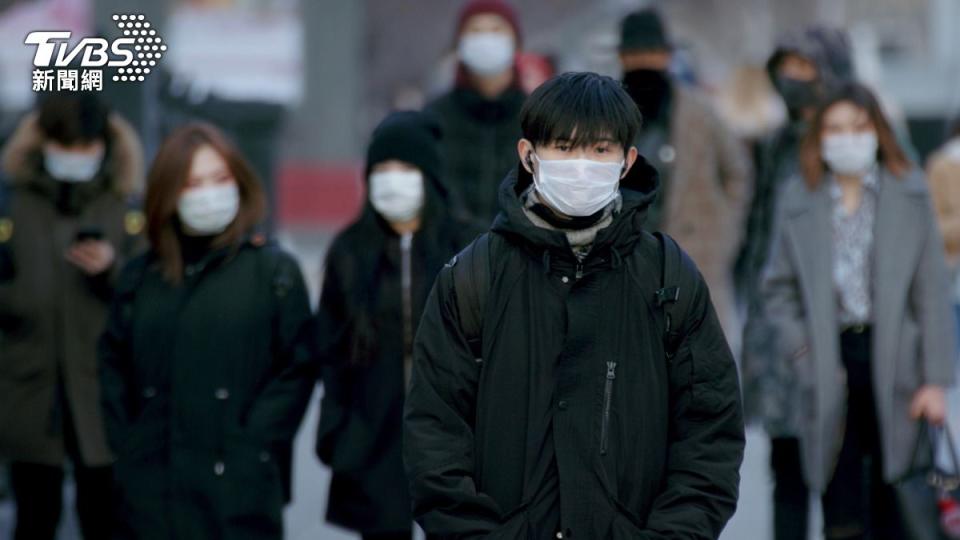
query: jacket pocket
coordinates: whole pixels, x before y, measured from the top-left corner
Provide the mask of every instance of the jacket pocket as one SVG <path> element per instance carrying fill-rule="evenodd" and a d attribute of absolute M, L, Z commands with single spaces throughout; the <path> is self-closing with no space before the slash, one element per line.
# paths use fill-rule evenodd
<path fill-rule="evenodd" d="M 609 536 L 610 540 L 636 540 L 642 534 L 642 530 L 639 524 L 640 523 L 635 517 L 623 504 L 614 499 L 615 512 L 611 523 Z"/>
<path fill-rule="evenodd" d="M 616 372 L 617 362 L 609 361 L 606 364 L 606 372 L 603 395 L 600 440 L 600 449 L 601 455 L 606 455 L 608 448 L 611 410 L 613 393 L 613 385 L 616 378 Z"/>
<path fill-rule="evenodd" d="M 902 324 L 898 345 L 895 371 L 896 375 L 894 385 L 897 391 L 907 394 L 911 394 L 918 389 L 923 383 L 921 372 L 921 351 L 918 325 L 907 317 Z"/>
<path fill-rule="evenodd" d="M 485 537 L 485 540 L 526 540 L 530 537 L 529 524 L 526 512 L 527 505 L 525 504 L 519 508 L 508 514 L 506 520 L 502 525 Z"/>
<path fill-rule="evenodd" d="M 283 485 L 281 471 L 273 453 L 254 441 L 246 441 L 242 443 L 236 443 L 228 449 L 222 495 L 224 518 L 228 536 L 246 534 L 256 531 L 264 538 L 278 538 L 282 535 Z"/>

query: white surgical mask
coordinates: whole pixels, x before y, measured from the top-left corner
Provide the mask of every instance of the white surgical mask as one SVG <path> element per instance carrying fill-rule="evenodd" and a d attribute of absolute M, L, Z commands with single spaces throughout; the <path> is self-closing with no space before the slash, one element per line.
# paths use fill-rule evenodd
<path fill-rule="evenodd" d="M 834 173 L 845 175 L 855 175 L 867 173 L 877 162 L 878 139 L 875 132 L 864 132 L 860 133 L 827 135 L 822 139 L 821 148 L 823 159 Z"/>
<path fill-rule="evenodd" d="M 375 210 L 379 213 L 388 221 L 395 223 L 407 222 L 417 217 L 424 204 L 424 180 L 421 171 L 404 171 L 392 170 L 372 173 L 369 178 L 370 201 Z"/>
<path fill-rule="evenodd" d="M 514 41 L 511 35 L 500 32 L 471 32 L 463 35 L 460 39 L 458 49 L 459 58 L 471 72 L 477 75 L 484 76 L 498 75 L 511 66 L 514 60 L 515 48 Z"/>
<path fill-rule="evenodd" d="M 539 195 L 554 209 L 567 216 L 589 216 L 599 211 L 617 198 L 620 178 L 624 165 L 624 161 L 614 162 L 603 162 L 586 159 L 556 160 L 544 160 L 533 154 L 538 166 L 534 174 L 534 184 Z"/>
<path fill-rule="evenodd" d="M 95 177 L 101 166 L 104 152 L 101 148 L 97 153 L 77 152 L 44 147 L 43 152 L 45 170 L 55 179 L 63 182 L 74 183 L 89 182 Z"/>
<path fill-rule="evenodd" d="M 187 227 L 189 233 L 195 233 L 199 235 L 211 235 L 223 232 L 234 220 L 239 212 L 240 198 L 238 186 L 234 183 L 225 183 L 216 185 L 191 188 L 183 192 L 178 202 L 178 214 L 182 224 Z"/>

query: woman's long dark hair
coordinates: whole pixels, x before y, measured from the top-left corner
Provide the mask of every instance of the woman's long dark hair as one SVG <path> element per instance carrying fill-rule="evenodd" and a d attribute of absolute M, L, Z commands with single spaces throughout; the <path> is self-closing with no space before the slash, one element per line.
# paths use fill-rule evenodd
<path fill-rule="evenodd" d="M 240 209 L 234 222 L 223 232 L 214 239 L 213 247 L 222 247 L 239 244 L 243 238 L 266 214 L 266 205 L 263 190 L 255 174 L 246 161 L 220 131 L 211 125 L 202 123 L 191 123 L 177 129 L 165 139 L 149 171 L 145 207 L 147 223 L 147 235 L 152 248 L 159 258 L 164 276 L 169 282 L 178 283 L 182 280 L 183 262 L 178 236 L 177 203 L 188 177 L 194 155 L 198 149 L 204 146 L 212 147 L 225 161 L 238 186 L 240 194 Z"/>
<path fill-rule="evenodd" d="M 827 169 L 821 153 L 821 144 L 826 113 L 835 105 L 842 102 L 849 103 L 866 112 L 877 134 L 879 146 L 878 151 L 878 162 L 893 173 L 896 177 L 901 178 L 909 171 L 912 165 L 897 141 L 896 136 L 884 114 L 878 100 L 868 88 L 858 83 L 847 83 L 838 88 L 821 103 L 801 144 L 800 153 L 800 167 L 805 181 L 809 189 L 814 190 L 819 186 Z"/>

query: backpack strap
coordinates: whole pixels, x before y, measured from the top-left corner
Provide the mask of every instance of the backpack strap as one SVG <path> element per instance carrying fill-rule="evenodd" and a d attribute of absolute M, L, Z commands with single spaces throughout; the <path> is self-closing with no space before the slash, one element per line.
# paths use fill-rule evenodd
<path fill-rule="evenodd" d="M 450 261 L 446 266 L 452 268 L 453 281 L 457 300 L 457 306 L 461 327 L 473 354 L 478 363 L 482 361 L 482 327 L 487 295 L 491 283 L 492 267 L 492 260 L 490 248 L 490 233 L 485 233 L 478 237 Z"/>
<path fill-rule="evenodd" d="M 696 272 L 691 261 L 684 254 L 673 238 L 661 232 L 654 233 L 659 242 L 662 262 L 660 280 L 660 287 L 655 293 L 656 306 L 663 310 L 665 323 L 664 327 L 663 342 L 667 358 L 672 359 L 675 355 L 683 338 L 683 328 L 694 292 Z"/>

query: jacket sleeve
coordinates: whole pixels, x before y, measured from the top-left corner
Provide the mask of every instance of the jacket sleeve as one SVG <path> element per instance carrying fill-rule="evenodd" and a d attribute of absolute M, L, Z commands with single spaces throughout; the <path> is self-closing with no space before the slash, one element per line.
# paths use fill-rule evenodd
<path fill-rule="evenodd" d="M 927 231 L 916 272 L 913 277 L 910 290 L 911 302 L 921 334 L 921 346 L 923 353 L 923 363 L 922 370 L 924 384 L 951 387 L 954 381 L 954 363 L 956 355 L 956 340 L 954 326 L 955 316 L 951 308 L 952 288 L 944 256 L 943 242 L 937 224 L 932 206 L 927 198 L 924 202 L 926 207 Z"/>
<path fill-rule="evenodd" d="M 127 263 L 145 251 L 148 247 L 146 239 L 142 233 L 142 222 L 145 218 L 140 210 L 136 208 L 130 208 L 124 215 L 124 233 L 119 245 L 111 245 L 114 249 L 114 262 L 108 269 L 101 273 L 87 278 L 94 292 L 106 301 L 110 301 L 113 295 L 113 291 L 119 282 L 121 274 Z"/>
<path fill-rule="evenodd" d="M 735 364 L 703 280 L 699 278 L 693 300 L 683 328 L 684 337 L 676 355 L 670 361 L 670 441 L 667 453 L 667 469 L 662 491 L 655 500 L 644 529 L 638 537 L 647 540 L 665 540 L 669 538 L 716 539 L 735 511 L 745 442 L 739 384 Z"/>
<path fill-rule="evenodd" d="M 317 374 L 316 363 L 311 345 L 315 331 L 306 289 L 299 265 L 288 255 L 282 253 L 272 283 L 274 300 L 273 327 L 274 357 L 269 379 L 251 406 L 247 421 L 247 429 L 256 436 L 271 443 L 287 443 L 294 437 L 312 393 Z"/>
<path fill-rule="evenodd" d="M 404 460 L 410 484 L 414 517 L 428 535 L 436 535 L 445 539 L 467 539 L 482 538 L 500 526 L 502 512 L 493 499 L 478 490 L 474 477 L 474 414 L 480 369 L 472 355 L 460 326 L 451 268 L 445 267 L 440 273 L 429 296 L 415 341 L 413 373 L 404 411 Z"/>
<path fill-rule="evenodd" d="M 775 362 L 786 361 L 803 353 L 808 343 L 805 327 L 804 312 L 796 270 L 788 249 L 787 231 L 782 208 L 778 205 L 774 219 L 771 248 L 767 264 L 762 274 L 761 289 L 763 316 L 767 318 L 777 335 L 778 350 L 770 361 Z"/>
<path fill-rule="evenodd" d="M 118 280 L 116 293 L 110 306 L 106 326 L 98 344 L 99 370 L 101 406 L 108 443 L 115 453 L 120 450 L 125 439 L 131 417 L 131 389 L 136 388 L 134 379 L 131 337 L 133 311 L 134 293 L 140 282 L 144 263 L 142 259 L 136 259 L 123 269 Z"/>
<path fill-rule="evenodd" d="M 328 465 L 333 465 L 336 450 L 345 451 L 338 439 L 341 429 L 346 423 L 350 414 L 352 359 L 357 347 L 351 347 L 353 322 L 348 297 L 356 299 L 356 295 L 351 295 L 348 286 L 349 280 L 345 279 L 352 265 L 348 254 L 339 249 L 339 242 L 335 241 L 327 255 L 316 321 L 317 334 L 314 342 L 320 367 L 320 377 L 324 388 L 316 444 L 316 452 L 321 461 Z"/>

